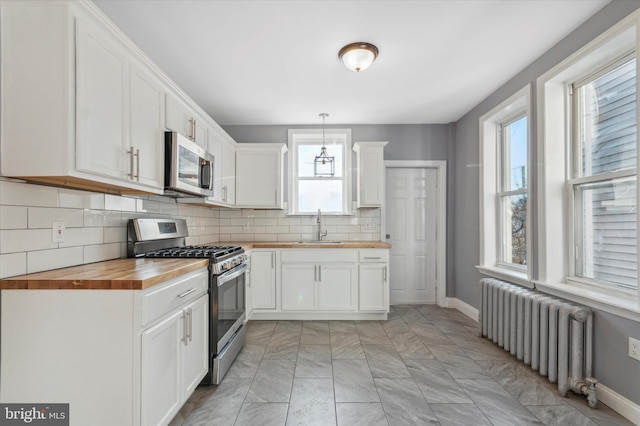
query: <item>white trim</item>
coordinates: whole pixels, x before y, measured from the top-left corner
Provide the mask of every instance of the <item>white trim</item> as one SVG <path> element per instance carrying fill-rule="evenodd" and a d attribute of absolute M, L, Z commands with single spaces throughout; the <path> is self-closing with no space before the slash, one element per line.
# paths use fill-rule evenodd
<path fill-rule="evenodd" d="M 531 184 L 533 180 L 533 165 L 531 161 L 533 155 L 531 90 L 531 84 L 528 84 L 485 114 L 479 120 L 479 133 L 480 137 L 479 150 L 480 171 L 479 180 L 479 267 L 498 271 L 504 269 L 504 273 L 510 276 L 514 273 L 509 269 L 500 267 L 498 263 L 501 244 L 498 240 L 501 233 L 498 228 L 500 213 L 497 196 L 506 194 L 498 191 L 498 180 L 502 166 L 499 160 L 501 142 L 498 138 L 500 125 L 506 120 L 524 114 L 527 119 L 527 201 L 529 210 L 527 216 L 527 229 L 532 230 L 532 212 L 530 208 L 532 203 L 531 190 Z M 532 245 L 531 235 L 527 235 L 527 271 L 525 275 L 531 276 Z"/>
<path fill-rule="evenodd" d="M 437 175 L 437 186 L 436 190 L 438 203 L 436 231 L 437 232 L 436 263 L 436 278 L 437 304 L 442 307 L 446 307 L 447 272 L 446 268 L 447 220 L 447 162 L 444 160 L 384 160 L 385 174 L 385 201 L 386 199 L 386 168 L 435 168 Z M 386 222 L 386 211 L 384 207 L 381 213 L 381 228 L 385 226 Z"/>
<path fill-rule="evenodd" d="M 602 384 L 597 384 L 596 391 L 598 400 L 630 421 L 635 424 L 640 425 L 640 405 L 636 404 L 632 401 L 628 399 Z"/>
<path fill-rule="evenodd" d="M 610 289 L 605 292 L 596 290 L 596 287 L 577 283 L 571 284 L 558 284 L 539 281 L 533 281 L 537 290 L 573 301 L 606 312 L 638 322 L 640 322 L 640 307 L 634 296 L 628 297 L 617 297 L 615 290 Z"/>
<path fill-rule="evenodd" d="M 567 185 L 570 174 L 571 121 L 567 86 L 583 78 L 602 66 L 637 49 L 639 45 L 640 9 L 632 13 L 545 73 L 536 79 L 537 99 L 537 161 L 538 172 L 537 205 L 538 266 L 536 287 L 543 291 L 573 300 L 636 321 L 640 321 L 640 290 L 636 290 L 636 296 L 616 295 L 615 289 L 598 293 L 597 288 L 566 283 L 573 274 L 574 266 L 572 259 L 573 235 L 571 186 Z M 638 195 L 640 198 L 640 185 L 638 185 Z M 640 239 L 640 226 L 638 233 Z"/>
<path fill-rule="evenodd" d="M 479 321 L 479 313 L 478 309 L 466 303 L 459 299 L 455 298 L 447 298 L 447 303 L 446 307 L 455 309 L 477 322 Z"/>
<path fill-rule="evenodd" d="M 322 135 L 324 134 L 327 141 L 327 145 L 331 145 L 330 141 L 333 139 L 338 139 L 340 145 L 344 144 L 343 173 L 343 211 L 340 213 L 333 212 L 328 214 L 339 216 L 353 216 L 352 173 L 353 175 L 352 158 L 353 143 L 352 138 L 352 129 L 348 128 L 340 128 L 336 129 L 325 129 L 324 131 L 320 129 L 288 129 L 288 201 L 287 216 L 313 216 L 317 213 L 309 213 L 299 212 L 299 207 L 297 204 L 297 199 L 294 195 L 298 189 L 297 167 L 297 150 L 298 140 L 306 138 L 310 140 L 314 143 L 323 143 Z M 300 141 L 304 143 L 308 141 Z"/>
<path fill-rule="evenodd" d="M 503 280 L 529 288 L 533 289 L 534 285 L 532 281 L 528 278 L 526 273 L 519 272 L 511 269 L 494 267 L 486 267 L 478 265 L 476 267 L 480 273 L 495 278 Z"/>

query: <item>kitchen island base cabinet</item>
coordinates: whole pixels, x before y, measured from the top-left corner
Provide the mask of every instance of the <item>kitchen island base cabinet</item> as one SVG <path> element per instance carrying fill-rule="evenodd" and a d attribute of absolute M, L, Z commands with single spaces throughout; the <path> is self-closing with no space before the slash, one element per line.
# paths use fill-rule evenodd
<path fill-rule="evenodd" d="M 168 424 L 193 391 L 194 384 L 205 376 L 208 339 L 207 304 L 208 270 L 203 268 L 142 290 L 3 290 L 1 295 L 0 398 L 1 403 L 70 403 L 70 426 L 155 425 Z M 195 290 L 182 298 L 176 298 L 191 289 Z"/>

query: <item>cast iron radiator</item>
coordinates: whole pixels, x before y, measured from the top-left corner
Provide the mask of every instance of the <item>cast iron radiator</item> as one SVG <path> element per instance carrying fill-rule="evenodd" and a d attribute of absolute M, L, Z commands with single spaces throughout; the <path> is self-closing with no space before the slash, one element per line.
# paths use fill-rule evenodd
<path fill-rule="evenodd" d="M 560 394 L 565 397 L 568 390 L 581 394 L 587 395 L 590 407 L 596 408 L 597 400 L 595 389 L 597 380 L 592 377 L 592 355 L 593 314 L 590 308 L 578 305 L 562 299 L 492 278 L 485 278 L 480 281 L 481 291 L 481 300 L 479 312 L 479 335 L 488 338 L 542 375 L 547 377 L 552 384 L 557 382 Z"/>

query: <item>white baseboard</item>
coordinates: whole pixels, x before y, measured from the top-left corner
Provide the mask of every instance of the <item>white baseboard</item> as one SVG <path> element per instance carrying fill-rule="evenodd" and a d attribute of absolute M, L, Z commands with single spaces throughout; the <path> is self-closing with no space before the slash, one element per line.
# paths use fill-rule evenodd
<path fill-rule="evenodd" d="M 446 298 L 447 307 L 456 309 L 475 321 L 478 321 L 479 317 L 479 311 L 474 307 L 456 298 Z"/>
<path fill-rule="evenodd" d="M 602 384 L 598 383 L 596 387 L 598 400 L 612 409 L 636 425 L 640 425 L 640 406 L 631 401 Z"/>

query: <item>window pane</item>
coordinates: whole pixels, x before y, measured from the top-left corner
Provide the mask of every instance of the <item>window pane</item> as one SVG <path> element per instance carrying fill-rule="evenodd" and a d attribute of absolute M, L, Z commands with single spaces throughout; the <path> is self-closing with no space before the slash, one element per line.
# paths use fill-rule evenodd
<path fill-rule="evenodd" d="M 636 179 L 634 177 L 575 186 L 576 257 L 576 276 L 593 279 L 626 288 L 637 288 L 637 248 Z"/>
<path fill-rule="evenodd" d="M 637 157 L 636 140 L 637 136 L 636 87 L 636 60 L 633 59 L 586 84 L 579 88 L 578 95 L 579 126 L 578 133 L 578 140 L 581 165 L 579 169 L 583 177 L 611 171 L 636 167 Z"/>
<path fill-rule="evenodd" d="M 511 196 L 505 196 L 501 197 L 503 226 L 502 239 L 502 261 L 508 263 L 523 265 L 527 265 L 527 194 L 520 194 Z"/>
<path fill-rule="evenodd" d="M 527 119 L 526 116 L 514 121 L 503 127 L 504 140 L 503 156 L 505 163 L 502 167 L 506 174 L 503 178 L 504 186 L 503 191 L 509 191 L 527 188 Z"/>
<path fill-rule="evenodd" d="M 298 144 L 298 177 L 314 177 L 314 163 L 315 157 L 319 155 L 323 144 Z M 343 173 L 343 156 L 342 145 L 326 144 L 327 155 L 335 157 L 335 177 L 342 177 Z"/>
<path fill-rule="evenodd" d="M 342 213 L 343 193 L 342 180 L 302 180 L 298 182 L 298 210 L 302 213 L 313 213 L 320 209 L 324 212 L 338 213 Z"/>

